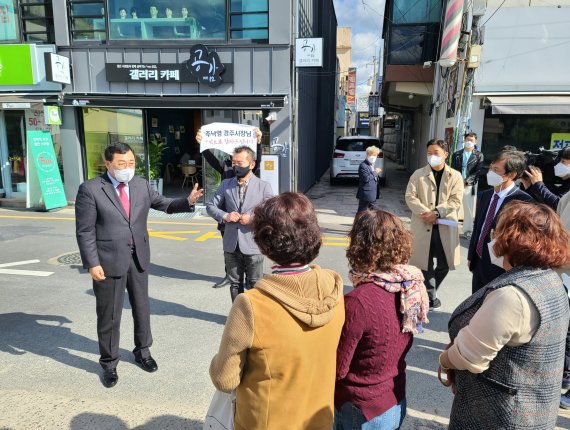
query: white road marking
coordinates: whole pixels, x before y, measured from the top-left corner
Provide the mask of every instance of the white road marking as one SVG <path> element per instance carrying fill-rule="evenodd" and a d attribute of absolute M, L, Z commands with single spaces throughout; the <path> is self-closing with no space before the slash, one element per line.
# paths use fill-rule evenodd
<path fill-rule="evenodd" d="M 41 261 L 36 259 L 37 260 L 30 260 L 8 263 L 0 264 L 0 274 L 11 275 L 16 275 L 33 276 L 44 277 L 52 275 L 55 272 L 38 271 L 26 270 L 4 269 L 5 267 L 9 267 L 18 266 L 35 263 L 39 263 Z"/>

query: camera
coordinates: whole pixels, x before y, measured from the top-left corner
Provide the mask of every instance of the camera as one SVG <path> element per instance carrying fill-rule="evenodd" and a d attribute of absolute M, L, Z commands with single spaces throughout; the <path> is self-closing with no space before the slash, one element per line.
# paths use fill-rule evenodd
<path fill-rule="evenodd" d="M 555 194 L 562 181 L 562 180 L 554 175 L 554 166 L 560 161 L 559 154 L 559 150 L 549 150 L 542 148 L 538 148 L 540 149 L 536 152 L 527 151 L 524 153 L 527 166 L 534 166 L 538 168 L 542 171 L 543 181 L 547 188 Z"/>

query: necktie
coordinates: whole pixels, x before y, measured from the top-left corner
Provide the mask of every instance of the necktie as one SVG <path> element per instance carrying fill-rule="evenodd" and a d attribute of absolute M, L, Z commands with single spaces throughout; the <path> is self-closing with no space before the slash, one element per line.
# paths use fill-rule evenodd
<path fill-rule="evenodd" d="M 498 194 L 495 194 L 492 201 L 486 216 L 485 222 L 481 231 L 477 245 L 476 250 L 477 254 L 480 258 L 482 257 L 483 245 L 486 237 L 489 232 L 492 223 L 494 219 L 497 206 L 499 198 Z"/>
<path fill-rule="evenodd" d="M 118 187 L 117 188 L 119 192 L 119 197 L 128 219 L 130 216 L 130 206 L 129 199 L 125 190 L 125 183 L 119 183 Z"/>

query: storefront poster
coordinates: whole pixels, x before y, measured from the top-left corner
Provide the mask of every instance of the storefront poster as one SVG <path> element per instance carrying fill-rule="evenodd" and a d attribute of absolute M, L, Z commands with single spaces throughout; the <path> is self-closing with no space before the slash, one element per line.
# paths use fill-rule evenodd
<path fill-rule="evenodd" d="M 275 194 L 279 193 L 279 156 L 275 155 L 261 155 L 260 172 L 260 177 L 261 179 L 270 183 L 273 191 Z"/>
<path fill-rule="evenodd" d="M 200 153 L 207 149 L 217 149 L 228 154 L 232 154 L 235 148 L 241 146 L 247 146 L 252 149 L 255 153 L 257 149 L 257 143 L 255 127 L 247 125 L 224 123 L 217 123 L 217 122 L 202 127 L 202 140 L 200 144 Z"/>
<path fill-rule="evenodd" d="M 569 146 L 570 146 L 570 133 L 552 133 L 551 136 L 551 140 L 550 149 L 557 150 L 565 148 Z"/>
<path fill-rule="evenodd" d="M 27 131 L 27 137 L 28 159 L 34 161 L 29 163 L 30 170 L 28 179 L 30 188 L 30 195 L 33 195 L 33 189 L 39 186 L 43 200 L 46 209 L 50 209 L 67 206 L 67 202 L 50 132 L 46 131 Z M 41 202 L 30 202 L 32 207 L 36 205 Z"/>

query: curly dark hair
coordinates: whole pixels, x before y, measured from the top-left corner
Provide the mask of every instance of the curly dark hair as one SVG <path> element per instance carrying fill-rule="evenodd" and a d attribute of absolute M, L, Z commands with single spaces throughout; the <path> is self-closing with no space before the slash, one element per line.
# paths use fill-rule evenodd
<path fill-rule="evenodd" d="M 308 264 L 317 257 L 321 246 L 321 232 L 313 206 L 307 197 L 300 193 L 286 192 L 267 200 L 255 208 L 253 220 L 253 238 L 260 249 L 261 253 L 279 265 L 288 265 L 293 263 Z"/>
<path fill-rule="evenodd" d="M 497 256 L 505 256 L 512 267 L 527 266 L 538 268 L 556 268 L 566 265 L 570 260 L 570 248 L 568 244 L 568 236 L 557 214 L 546 205 L 532 202 L 512 201 L 505 205 L 501 211 L 494 235 L 496 240 L 493 250 Z"/>
<path fill-rule="evenodd" d="M 349 233 L 350 243 L 346 254 L 351 268 L 357 272 L 368 273 L 390 271 L 396 264 L 406 264 L 411 256 L 412 242 L 412 235 L 404 226 L 401 220 L 396 216 L 386 211 L 380 210 L 367 210 L 359 213 L 356 217 L 352 228 Z"/>

